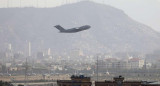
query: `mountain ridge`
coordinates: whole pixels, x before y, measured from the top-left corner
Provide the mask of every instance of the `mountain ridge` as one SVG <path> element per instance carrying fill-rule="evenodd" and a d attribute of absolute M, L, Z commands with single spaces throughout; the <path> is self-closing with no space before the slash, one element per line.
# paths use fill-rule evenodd
<path fill-rule="evenodd" d="M 51 50 L 60 52 L 74 49 L 81 49 L 87 52 L 98 53 L 113 52 L 117 52 L 124 51 L 122 52 L 131 51 L 146 52 L 150 52 L 159 48 L 158 44 L 160 43 L 160 34 L 149 27 L 143 24 L 139 23 L 132 19 L 128 16 L 121 10 L 107 5 L 99 4 L 92 2 L 86 1 L 67 5 L 65 5 L 53 8 L 6 8 L 0 9 L 1 14 L 0 15 L 0 32 L 1 36 L 0 40 L 2 49 L 5 43 L 12 43 L 16 50 L 25 50 L 25 46 L 27 45 L 26 40 L 32 42 L 32 48 L 33 52 L 38 51 L 44 49 L 51 48 Z M 76 26 L 87 25 L 85 24 L 91 25 L 91 29 L 79 33 L 67 34 L 60 34 L 57 29 L 52 26 L 59 24 L 65 28 L 78 27 Z"/>

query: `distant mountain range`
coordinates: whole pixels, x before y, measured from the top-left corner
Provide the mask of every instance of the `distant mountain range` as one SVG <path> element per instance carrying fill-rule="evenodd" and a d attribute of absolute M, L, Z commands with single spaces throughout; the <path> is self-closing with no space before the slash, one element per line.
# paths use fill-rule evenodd
<path fill-rule="evenodd" d="M 34 52 L 49 48 L 55 52 L 59 52 L 68 51 L 76 49 L 80 49 L 86 52 L 91 53 L 98 53 L 103 52 L 101 53 L 112 52 L 150 52 L 157 49 L 160 49 L 160 33 L 156 32 L 151 28 L 143 24 L 139 23 L 132 19 L 128 16 L 121 10 L 110 6 L 87 1 L 86 1 L 65 5 L 59 7 L 51 8 L 0 8 L 0 46 L 2 51 L 8 42 L 9 44 L 10 42 L 15 50 L 26 50 L 27 45 L 26 41 L 30 41 L 32 46 L 32 51 Z M 77 33 L 67 34 L 63 33 L 59 33 L 59 31 L 52 26 L 59 24 L 65 28 L 69 28 L 76 27 L 84 25 L 90 25 L 91 29 Z"/>

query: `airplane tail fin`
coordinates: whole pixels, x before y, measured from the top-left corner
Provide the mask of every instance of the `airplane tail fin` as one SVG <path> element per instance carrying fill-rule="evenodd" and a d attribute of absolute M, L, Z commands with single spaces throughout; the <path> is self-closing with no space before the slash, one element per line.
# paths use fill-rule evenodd
<path fill-rule="evenodd" d="M 62 31 L 66 30 L 65 29 L 59 25 L 55 25 L 57 26 L 53 26 L 55 27 L 59 30 Z"/>

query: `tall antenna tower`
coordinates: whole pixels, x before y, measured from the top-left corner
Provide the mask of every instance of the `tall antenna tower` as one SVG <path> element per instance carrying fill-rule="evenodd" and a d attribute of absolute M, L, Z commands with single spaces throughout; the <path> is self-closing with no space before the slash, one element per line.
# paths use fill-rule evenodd
<path fill-rule="evenodd" d="M 51 55 L 51 49 L 49 47 L 47 54 L 48 52 L 48 55 Z"/>
<path fill-rule="evenodd" d="M 8 45 L 8 50 L 12 50 L 12 46 L 10 42 Z"/>
<path fill-rule="evenodd" d="M 28 45 L 28 56 L 31 56 L 31 42 L 29 42 Z"/>

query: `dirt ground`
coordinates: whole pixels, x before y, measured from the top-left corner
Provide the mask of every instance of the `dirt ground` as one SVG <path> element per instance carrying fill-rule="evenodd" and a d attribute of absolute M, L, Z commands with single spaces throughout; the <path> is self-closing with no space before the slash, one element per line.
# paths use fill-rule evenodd
<path fill-rule="evenodd" d="M 32 76 L 28 76 L 27 75 L 26 80 L 39 80 L 43 79 L 48 80 L 69 80 L 70 78 L 70 76 L 66 75 L 45 75 L 47 76 L 41 75 L 36 75 Z M 16 76 L 0 76 L 0 80 L 5 81 L 9 81 L 10 82 L 14 80 L 15 80 L 18 81 L 16 80 L 20 81 L 23 80 L 21 81 L 25 80 L 25 76 L 23 75 L 20 75 Z"/>

